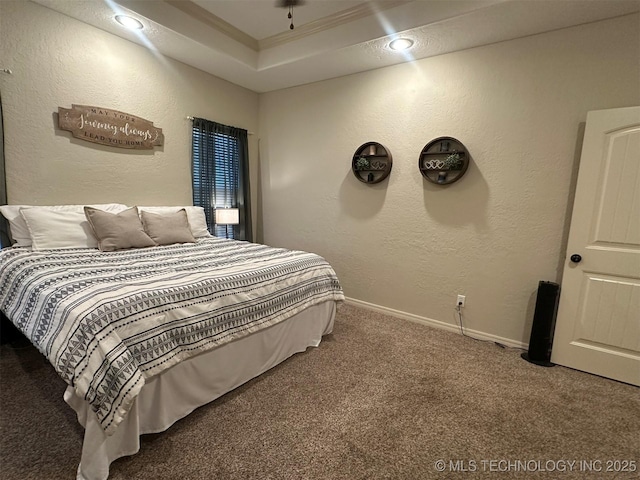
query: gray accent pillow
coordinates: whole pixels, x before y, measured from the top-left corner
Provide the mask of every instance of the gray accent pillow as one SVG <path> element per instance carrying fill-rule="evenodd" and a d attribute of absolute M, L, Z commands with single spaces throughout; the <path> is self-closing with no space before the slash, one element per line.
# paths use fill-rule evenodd
<path fill-rule="evenodd" d="M 142 222 L 146 233 L 159 245 L 167 245 L 177 243 L 195 243 L 196 241 L 191 231 L 186 210 L 182 209 L 174 213 L 157 214 L 142 210 L 141 211 Z"/>
<path fill-rule="evenodd" d="M 155 246 L 156 244 L 145 232 L 139 217 L 137 208 L 133 207 L 116 214 L 107 212 L 91 207 L 85 206 L 84 210 L 86 218 L 91 226 L 98 241 L 98 246 L 101 251 L 113 251 L 123 249 Z"/>

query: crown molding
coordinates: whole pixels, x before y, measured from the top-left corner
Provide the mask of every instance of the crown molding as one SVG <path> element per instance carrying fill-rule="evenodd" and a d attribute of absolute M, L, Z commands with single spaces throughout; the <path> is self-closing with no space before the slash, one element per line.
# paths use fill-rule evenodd
<path fill-rule="evenodd" d="M 164 0 L 164 2 L 188 15 L 194 19 L 215 29 L 232 39 L 240 43 L 254 51 L 258 52 L 260 48 L 259 43 L 256 39 L 245 33 L 229 23 L 200 6 L 189 0 Z"/>
<path fill-rule="evenodd" d="M 289 43 L 375 14 L 379 12 L 409 3 L 414 0 L 386 0 L 382 2 L 367 2 L 326 17 L 318 19 L 298 27 L 291 31 L 286 31 L 261 40 L 257 40 L 231 24 L 190 0 L 162 0 L 167 4 L 179 10 L 194 19 L 220 32 L 256 52 Z"/>
<path fill-rule="evenodd" d="M 382 2 L 363 3 L 337 13 L 308 23 L 295 28 L 294 30 L 283 32 L 263 39 L 258 41 L 259 50 L 263 50 L 281 45 L 334 28 L 338 26 L 358 20 L 385 10 L 393 8 L 409 3 L 414 0 L 391 0 Z"/>

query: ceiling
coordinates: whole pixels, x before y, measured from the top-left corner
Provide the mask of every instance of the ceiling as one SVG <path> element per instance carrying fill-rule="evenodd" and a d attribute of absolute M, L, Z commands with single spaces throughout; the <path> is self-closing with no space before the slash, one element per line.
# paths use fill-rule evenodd
<path fill-rule="evenodd" d="M 267 92 L 488 44 L 614 17 L 640 11 L 640 0 L 384 0 L 374 1 L 352 0 L 306 0 L 303 5 L 293 7 L 294 30 L 289 29 L 288 9 L 276 6 L 281 0 L 84 0 L 31 0 L 85 23 L 119 36 L 256 92 Z M 126 29 L 114 21 L 115 14 L 126 14 L 141 20 L 145 29 L 134 32 Z M 410 38 L 415 43 L 409 51 L 399 52 L 388 49 L 389 42 L 399 36 Z"/>

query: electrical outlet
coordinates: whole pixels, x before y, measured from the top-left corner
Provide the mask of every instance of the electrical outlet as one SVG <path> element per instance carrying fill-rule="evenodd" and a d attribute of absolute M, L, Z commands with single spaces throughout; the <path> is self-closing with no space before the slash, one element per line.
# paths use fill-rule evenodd
<path fill-rule="evenodd" d="M 456 306 L 460 307 L 464 307 L 466 298 L 465 295 L 462 295 L 458 294 L 457 299 Z"/>

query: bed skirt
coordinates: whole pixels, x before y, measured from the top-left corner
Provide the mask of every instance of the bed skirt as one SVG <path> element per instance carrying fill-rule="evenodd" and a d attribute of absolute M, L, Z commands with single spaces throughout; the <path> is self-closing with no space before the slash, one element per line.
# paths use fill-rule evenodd
<path fill-rule="evenodd" d="M 74 395 L 71 387 L 67 388 L 63 398 L 77 413 L 78 419 L 85 429 L 81 460 L 77 474 L 77 480 L 106 480 L 109 475 L 109 465 L 118 458 L 134 454 L 140 450 L 140 435 L 165 431 L 173 424 L 197 408 L 210 402 L 275 366 L 294 354 L 305 351 L 309 346 L 318 346 L 323 335 L 331 333 L 336 313 L 336 302 L 330 301 L 311 307 L 284 321 L 248 336 L 187 360 L 148 380 L 139 394 L 127 416 L 112 436 L 107 436 L 87 402 Z"/>

